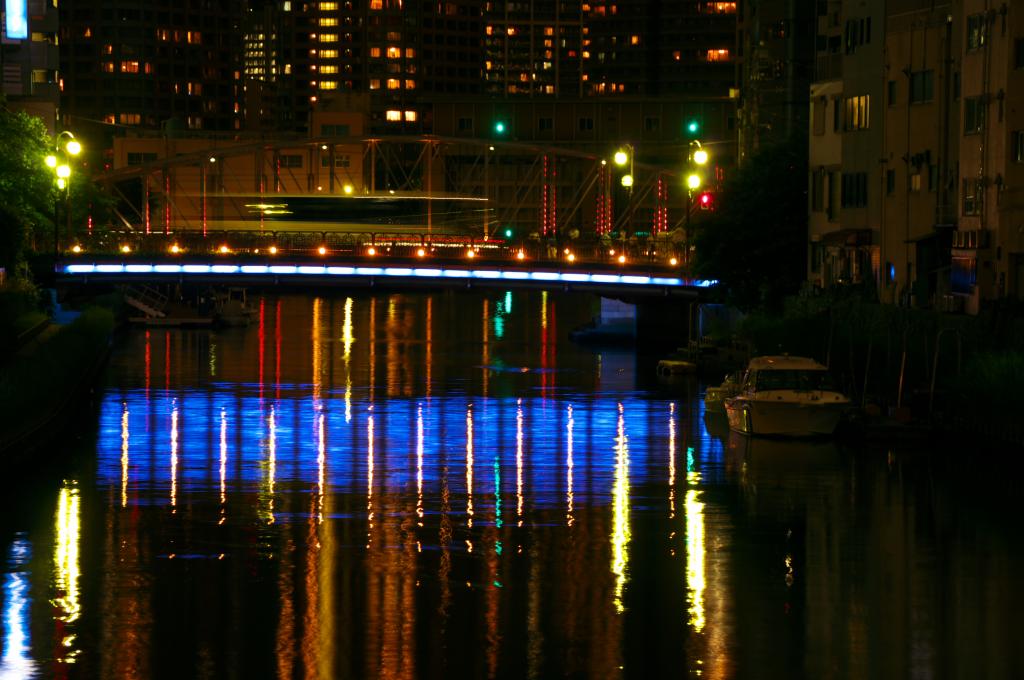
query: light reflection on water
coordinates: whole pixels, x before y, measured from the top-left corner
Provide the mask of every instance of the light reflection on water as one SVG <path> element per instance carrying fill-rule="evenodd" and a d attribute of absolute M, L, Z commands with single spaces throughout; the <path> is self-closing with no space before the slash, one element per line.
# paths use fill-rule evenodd
<path fill-rule="evenodd" d="M 1021 560 L 1012 529 L 978 511 L 964 511 L 962 482 L 933 457 L 842 448 L 831 442 L 797 443 L 736 437 L 704 411 L 694 382 L 658 389 L 629 355 L 586 352 L 565 343 L 558 332 L 588 320 L 586 297 L 500 293 L 489 295 L 261 299 L 253 327 L 219 332 L 135 332 L 114 355 L 94 448 L 80 460 L 80 472 L 27 499 L 8 517 L 43 516 L 6 541 L 2 677 L 62 676 L 72 667 L 78 677 L 220 676 L 353 678 L 488 677 L 877 677 L 908 674 L 999 675 L 1021 664 L 1021 650 L 992 631 L 1015 629 Z"/>

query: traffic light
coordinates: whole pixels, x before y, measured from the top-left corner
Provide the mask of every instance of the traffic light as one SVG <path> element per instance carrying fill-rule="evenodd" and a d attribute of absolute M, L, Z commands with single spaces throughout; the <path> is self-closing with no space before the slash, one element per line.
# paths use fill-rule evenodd
<path fill-rule="evenodd" d="M 494 122 L 493 129 L 495 134 L 500 136 L 504 135 L 507 131 L 507 125 L 505 121 L 499 120 Z"/>
<path fill-rule="evenodd" d="M 704 192 L 699 195 L 698 202 L 701 210 L 714 210 L 714 199 L 713 195 L 709 192 Z"/>
<path fill-rule="evenodd" d="M 513 235 L 513 231 L 511 227 L 506 227 L 504 231 L 504 235 L 506 239 L 511 239 Z"/>
<path fill-rule="evenodd" d="M 686 124 L 686 131 L 688 135 L 692 136 L 696 136 L 700 131 L 700 122 L 696 119 L 689 119 Z"/>

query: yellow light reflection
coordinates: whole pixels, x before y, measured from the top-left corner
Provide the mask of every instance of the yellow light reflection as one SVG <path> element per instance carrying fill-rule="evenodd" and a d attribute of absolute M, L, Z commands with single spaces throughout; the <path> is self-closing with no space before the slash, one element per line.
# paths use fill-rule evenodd
<path fill-rule="evenodd" d="M 367 493 L 368 527 L 367 547 L 370 547 L 372 540 L 371 536 L 374 525 L 373 489 L 374 483 L 374 419 L 372 413 L 368 416 L 367 423 Z"/>
<path fill-rule="evenodd" d="M 574 521 L 573 513 L 574 509 L 574 481 L 573 474 L 574 470 L 573 447 L 573 430 L 574 426 L 573 409 L 569 404 L 568 409 L 567 436 L 567 495 L 566 499 L 567 505 L 567 525 L 571 527 Z"/>
<path fill-rule="evenodd" d="M 57 619 L 69 624 L 77 620 L 81 613 L 81 604 L 79 600 L 79 578 L 80 574 L 79 555 L 80 525 L 81 525 L 79 492 L 74 482 L 66 483 L 59 492 L 56 520 L 55 564 L 56 576 L 55 582 L 57 598 L 53 603 L 59 611 Z M 65 631 L 60 644 L 66 661 L 72 662 L 79 651 L 73 648 L 75 636 Z"/>
<path fill-rule="evenodd" d="M 312 347 L 312 383 L 314 404 L 319 404 L 321 399 L 321 371 L 322 353 L 321 340 L 320 342 L 322 327 L 322 308 L 323 300 L 318 297 L 313 300 L 312 327 L 311 331 Z"/>
<path fill-rule="evenodd" d="M 466 476 L 467 498 L 467 526 L 471 528 L 473 524 L 473 517 L 474 513 L 473 504 L 473 473 L 474 457 L 473 426 L 472 404 L 467 406 L 466 423 Z"/>
<path fill-rule="evenodd" d="M 122 475 L 121 504 L 123 508 L 127 506 L 127 493 L 129 466 L 129 412 L 126 402 L 123 406 L 121 422 L 122 456 L 121 454 Z"/>
<path fill-rule="evenodd" d="M 354 341 L 352 329 L 353 298 L 346 298 L 344 306 L 344 317 L 342 338 L 343 344 L 343 356 L 346 372 L 345 409 L 345 417 L 346 423 L 351 423 L 351 400 L 352 392 L 351 369 L 351 348 Z"/>
<path fill-rule="evenodd" d="M 629 523 L 629 467 L 628 442 L 625 434 L 623 406 L 620 402 L 618 406 L 619 412 L 616 442 L 616 460 L 612 493 L 613 499 L 613 530 L 611 538 L 613 551 L 612 570 L 616 577 L 613 601 L 616 610 L 621 614 L 624 610 L 622 597 L 627 576 L 628 562 L 628 546 L 631 534 Z"/>
<path fill-rule="evenodd" d="M 220 495 L 221 513 L 220 524 L 224 524 L 225 518 L 226 492 L 226 473 L 227 451 L 227 428 L 226 411 L 222 408 L 220 423 L 220 465 L 219 469 L 220 483 Z"/>
<path fill-rule="evenodd" d="M 172 507 L 172 513 L 176 513 L 177 489 L 178 444 L 178 409 L 174 408 L 171 415 L 171 488 L 170 499 Z"/>
<path fill-rule="evenodd" d="M 542 291 L 541 300 L 541 326 L 542 330 L 546 330 L 548 326 L 547 313 L 547 300 L 548 294 L 546 290 Z"/>
<path fill-rule="evenodd" d="M 417 408 L 417 502 L 416 513 L 419 520 L 418 525 L 422 528 L 424 515 L 423 502 L 423 463 L 424 441 L 423 420 L 422 405 Z"/>
<path fill-rule="evenodd" d="M 701 491 L 695 487 L 701 481 L 700 473 L 693 468 L 693 449 L 690 448 L 687 457 L 687 482 L 689 487 L 685 497 L 685 504 L 687 531 L 686 540 L 687 566 L 687 585 L 689 600 L 689 623 L 698 633 L 704 629 L 705 617 L 703 597 L 706 585 L 705 564 L 704 503 L 700 501 Z"/>
<path fill-rule="evenodd" d="M 517 510 L 518 526 L 522 526 L 523 518 L 522 520 L 524 503 L 523 490 L 523 457 L 524 445 L 522 399 L 517 399 L 516 434 L 516 456 L 517 478 Z"/>
<path fill-rule="evenodd" d="M 317 459 L 318 469 L 317 510 L 318 523 L 323 521 L 323 513 L 325 474 L 325 415 L 321 413 L 318 419 L 318 438 L 317 447 L 318 455 Z"/>
<path fill-rule="evenodd" d="M 426 386 L 425 390 L 426 396 L 429 399 L 431 395 L 432 375 L 432 327 L 433 323 L 432 316 L 432 306 L 433 296 L 427 298 L 426 315 L 426 330 L 425 353 L 425 360 Z"/>
<path fill-rule="evenodd" d="M 269 460 L 268 464 L 269 508 L 269 523 L 273 524 L 276 519 L 274 513 L 274 501 L 276 474 L 276 417 L 274 408 L 272 407 L 268 419 L 268 438 Z"/>

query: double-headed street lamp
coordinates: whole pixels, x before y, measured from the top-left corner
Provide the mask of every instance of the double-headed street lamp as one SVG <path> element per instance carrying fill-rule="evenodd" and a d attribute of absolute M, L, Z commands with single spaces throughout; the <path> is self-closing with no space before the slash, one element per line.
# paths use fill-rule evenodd
<path fill-rule="evenodd" d="M 613 156 L 613 161 L 619 168 L 629 167 L 628 172 L 623 174 L 620 181 L 622 186 L 627 189 L 627 205 L 623 225 L 622 233 L 623 249 L 625 249 L 626 233 L 631 220 L 632 212 L 632 198 L 634 179 L 635 150 L 632 144 L 627 144 L 615 152 Z"/>
<path fill-rule="evenodd" d="M 70 131 L 63 131 L 55 138 L 55 153 L 45 157 L 45 164 L 55 172 L 57 187 L 65 193 L 64 197 L 67 225 L 66 236 L 70 239 L 71 223 L 71 218 L 69 201 L 71 168 L 69 162 L 70 158 L 79 155 L 82 149 L 81 145 Z M 59 247 L 57 211 L 57 204 L 55 201 L 54 210 L 54 233 L 53 231 L 55 257 L 59 256 Z"/>
<path fill-rule="evenodd" d="M 684 226 L 686 249 L 684 260 L 688 265 L 691 245 L 690 223 L 694 192 L 700 188 L 703 182 L 700 171 L 707 163 L 709 159 L 709 154 L 701 145 L 698 140 L 693 140 L 689 143 L 688 164 L 688 173 L 686 178 L 687 194 L 687 200 Z"/>

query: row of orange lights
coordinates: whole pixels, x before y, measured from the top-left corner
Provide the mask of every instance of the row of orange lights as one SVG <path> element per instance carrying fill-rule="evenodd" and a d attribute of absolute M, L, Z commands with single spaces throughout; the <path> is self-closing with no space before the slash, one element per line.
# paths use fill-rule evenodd
<path fill-rule="evenodd" d="M 567 261 L 573 263 L 576 259 L 576 254 L 566 247 L 563 252 Z M 177 255 L 183 253 L 184 249 L 175 243 L 168 248 L 169 253 Z M 218 254 L 228 254 L 232 252 L 228 245 L 224 244 L 217 249 Z M 477 249 L 469 248 L 466 253 L 467 259 L 474 259 L 478 253 Z M 377 256 L 377 247 L 371 246 L 366 249 L 366 254 L 370 256 Z M 416 250 L 416 256 L 420 258 L 426 257 L 427 253 L 426 249 L 421 247 Z M 516 260 L 525 260 L 526 256 L 524 251 L 520 249 L 515 254 Z M 317 248 L 318 255 L 324 256 L 328 254 L 328 249 L 322 245 Z M 125 243 L 119 248 L 122 253 L 127 254 L 131 252 L 131 247 Z M 268 249 L 269 255 L 275 255 L 279 252 L 277 246 L 271 245 Z M 79 254 L 83 252 L 82 247 L 77 244 L 72 247 L 72 253 Z M 625 264 L 627 260 L 625 254 L 619 254 L 617 258 L 618 263 Z M 678 260 L 673 256 L 669 261 L 672 266 L 677 266 Z M 617 252 L 613 249 L 608 252 L 613 258 Z M 254 252 L 259 253 L 258 249 Z"/>

